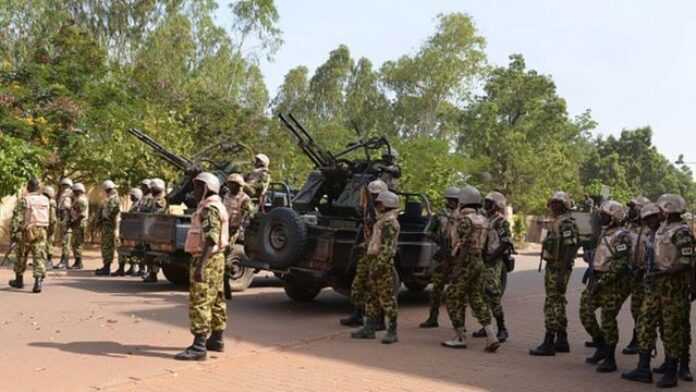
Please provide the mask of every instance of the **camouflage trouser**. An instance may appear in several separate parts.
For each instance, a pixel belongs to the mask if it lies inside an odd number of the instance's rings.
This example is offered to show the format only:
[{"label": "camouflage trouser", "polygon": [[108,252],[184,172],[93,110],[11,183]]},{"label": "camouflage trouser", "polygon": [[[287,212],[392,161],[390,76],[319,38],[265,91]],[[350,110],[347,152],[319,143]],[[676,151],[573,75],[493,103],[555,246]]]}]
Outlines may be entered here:
[{"label": "camouflage trouser", "polygon": [[431,280],[432,284],[432,290],[430,300],[430,308],[431,312],[435,312],[439,311],[445,288],[448,282],[451,271],[450,263],[441,261],[439,261],[432,274]]},{"label": "camouflage trouser", "polygon": [[463,263],[463,266],[460,270],[455,268],[455,275],[451,282],[446,289],[445,299],[448,312],[453,328],[461,328],[465,327],[465,315],[467,302],[471,307],[474,315],[481,325],[485,327],[491,324],[491,313],[487,303],[483,298],[484,268],[483,262],[480,256],[466,256],[467,260],[457,260],[456,263]]},{"label": "camouflage trouser", "polygon": [[46,277],[46,255],[45,253],[47,232],[45,228],[35,228],[30,229],[23,237],[23,240],[19,242],[16,249],[17,259],[14,266],[14,272],[17,274],[23,274],[26,270],[28,258],[28,254],[31,253],[33,260],[33,277]]},{"label": "camouflage trouser", "polygon": [[630,304],[631,314],[634,321],[634,325],[637,325],[638,319],[639,319],[641,306],[644,298],[644,293],[643,274],[635,274],[631,277],[630,286],[630,294],[631,300]]},{"label": "camouflage trouser", "polygon": [[52,247],[54,239],[54,231],[52,230],[48,232],[47,233],[47,237],[45,243],[45,254],[47,259],[52,257]]},{"label": "camouflage trouser", "polygon": [[503,291],[501,285],[501,279],[503,264],[501,260],[497,260],[493,265],[486,264],[484,271],[484,288],[485,298],[493,315],[496,319],[501,318],[504,316],[502,304],[502,299]]},{"label": "camouflage trouser", "polygon": [[686,349],[688,327],[684,319],[690,305],[687,296],[687,284],[681,275],[666,275],[657,277],[653,285],[645,292],[645,297],[641,309],[638,325],[638,338],[640,350],[644,352],[650,352],[655,346],[658,324],[662,329],[662,339],[666,356],[673,357],[679,357]]},{"label": "camouflage trouser", "polygon": [[[579,315],[582,325],[591,337],[596,340],[603,336],[605,342],[609,345],[614,345],[618,343],[619,335],[617,317],[624,302],[627,296],[628,288],[614,285],[602,287],[591,297],[588,287],[581,294]],[[597,320],[596,313],[597,309],[601,309],[601,328]]]},{"label": "camouflage trouser", "polygon": [[383,312],[384,316],[389,320],[396,320],[398,315],[398,304],[394,289],[394,271],[392,263],[380,262],[372,258],[365,258],[369,268],[368,279],[368,294],[366,302],[366,313],[367,317],[373,320],[378,319]]},{"label": "camouflage trouser", "polygon": [[118,245],[118,241],[117,234],[113,226],[104,225],[101,230],[101,254],[103,262],[106,265],[110,264],[114,261],[115,250]]},{"label": "camouflage trouser", "polygon": [[74,227],[71,229],[72,233],[71,234],[71,246],[74,258],[82,257],[82,251],[84,243],[85,232],[86,228],[83,226],[78,227]]},{"label": "camouflage trouser", "polygon": [[568,268],[551,267],[547,265],[544,278],[545,290],[545,301],[544,305],[545,327],[548,332],[565,332],[567,328],[567,322],[566,307],[567,303],[566,294],[568,284],[572,269]]},{"label": "camouflage trouser", "polygon": [[207,334],[212,331],[223,331],[226,327],[227,313],[223,290],[223,279],[225,259],[223,252],[210,257],[204,271],[204,282],[194,282],[194,271],[199,262],[199,258],[194,258],[191,264],[190,271],[189,304],[189,315],[191,327],[191,333],[195,335],[202,334]]},{"label": "camouflage trouser", "polygon": [[351,302],[355,308],[361,308],[365,306],[367,302],[368,294],[369,257],[363,256],[358,259],[356,267],[356,272],[352,282],[350,296]]},{"label": "camouflage trouser", "polygon": [[69,258],[71,245],[72,233],[70,229],[61,227],[61,257]]}]

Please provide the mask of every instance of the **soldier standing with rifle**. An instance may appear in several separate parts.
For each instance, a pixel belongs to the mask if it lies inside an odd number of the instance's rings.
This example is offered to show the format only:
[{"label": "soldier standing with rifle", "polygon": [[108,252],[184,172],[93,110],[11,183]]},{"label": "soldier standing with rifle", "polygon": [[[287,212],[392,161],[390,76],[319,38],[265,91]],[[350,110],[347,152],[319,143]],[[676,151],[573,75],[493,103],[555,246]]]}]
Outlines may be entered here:
[{"label": "soldier standing with rifle", "polygon": [[33,275],[35,280],[33,289],[33,293],[40,293],[42,289],[42,283],[46,275],[45,264],[45,257],[47,234],[49,224],[50,204],[48,198],[41,193],[38,179],[31,179],[27,185],[27,193],[19,202],[12,220],[12,238],[18,242],[17,251],[17,260],[14,266],[15,279],[9,281],[9,285],[14,288],[20,289],[24,287],[23,276],[27,266],[28,253],[31,252],[33,260]]},{"label": "soldier standing with rifle", "polygon": [[[116,272],[112,273],[112,276],[136,276],[135,268],[136,263],[137,265],[137,260],[134,256],[127,257],[120,255],[118,256],[119,268]],[[131,203],[128,212],[130,213],[139,212],[140,202],[142,198],[142,190],[138,188],[132,188],[129,193],[129,199]],[[124,271],[126,263],[130,264],[128,271]]]},{"label": "soldier standing with rifle", "polygon": [[71,234],[70,220],[72,204],[72,190],[73,182],[68,178],[63,178],[60,183],[60,194],[58,198],[57,208],[58,228],[60,234],[61,248],[61,258],[59,264],[55,267],[69,269],[69,261],[71,238]]},{"label": "soldier standing with rifle", "polygon": [[[108,180],[103,183],[102,188],[107,197],[100,209],[97,219],[97,223],[101,230],[101,253],[103,264],[103,268],[95,270],[95,275],[100,276],[110,276],[111,272],[111,266],[115,254],[115,250],[118,246],[118,224],[120,216],[120,199],[115,185],[112,181]],[[123,266],[119,266],[118,275],[124,275]]]},{"label": "soldier standing with rifle", "polygon": [[[367,301],[368,291],[369,257],[365,254],[357,260],[356,267],[356,271],[351,286],[350,298],[353,310],[349,317],[340,320],[341,325],[352,327],[363,325],[364,309]],[[388,191],[388,186],[384,181],[377,179],[369,183],[367,187],[367,192],[363,192],[365,202],[363,212],[363,237],[360,241],[364,247],[366,243],[371,238],[373,226],[376,221],[376,213],[374,201],[382,192]],[[377,330],[383,330],[385,326],[383,320],[376,325]]]},{"label": "soldier standing with rifle", "polygon": [[44,186],[43,191],[43,195],[49,199],[49,224],[47,233],[46,248],[46,269],[53,269],[52,258],[52,246],[57,224],[57,204],[55,200],[55,191],[53,187],[49,186]]},{"label": "soldier standing with rifle", "polygon": [[451,254],[452,248],[450,240],[450,234],[453,226],[456,222],[458,208],[460,188],[455,187],[448,187],[443,196],[446,202],[445,206],[435,219],[436,224],[432,232],[438,244],[439,249],[434,258],[436,262],[431,278],[432,288],[430,299],[430,311],[428,319],[419,325],[422,328],[434,328],[439,327],[438,317],[441,303],[445,287],[449,280],[451,273]]},{"label": "soldier standing with rifle", "polygon": [[[600,208],[600,219],[604,229],[601,236],[591,265],[593,269],[590,282],[582,293],[580,307],[580,318],[586,330],[597,344],[596,353],[585,360],[589,364],[599,364],[596,370],[601,373],[615,372],[617,368],[615,358],[615,353],[619,335],[618,327],[616,318],[626,297],[630,291],[630,258],[633,239],[630,232],[623,228],[624,210],[620,203],[611,200],[605,202]],[[601,328],[598,323],[596,317],[596,309],[601,309]]]},{"label": "soldier standing with rifle", "polygon": [[[86,187],[81,183],[75,183],[72,188],[73,198],[70,213],[71,245],[75,261],[71,269],[79,270],[83,269],[82,257],[82,253],[85,237],[85,233],[87,225],[89,203],[86,194]],[[66,259],[66,262],[70,260]]]},{"label": "soldier standing with rifle", "polygon": [[226,178],[227,188],[227,192],[223,197],[223,202],[229,216],[229,241],[230,245],[226,252],[226,263],[224,283],[225,293],[225,298],[230,300],[232,291],[229,284],[231,260],[234,250],[234,246],[242,232],[244,224],[249,217],[253,212],[253,206],[250,197],[242,190],[245,184],[243,176],[239,174],[231,174]]},{"label": "soldier standing with rifle", "polygon": [[544,306],[545,326],[546,331],[543,343],[529,352],[531,356],[554,356],[556,352],[565,353],[570,352],[567,336],[566,293],[573,266],[579,247],[579,230],[571,214],[572,200],[565,192],[556,192],[549,201],[548,205],[552,215],[551,227],[546,238],[543,242],[542,259],[546,261],[544,280],[546,297]]},{"label": "soldier standing with rifle", "polygon": [[[168,206],[165,194],[166,183],[160,178],[150,179],[149,184],[150,193],[148,198],[144,199],[144,203],[141,212],[156,214],[163,214],[167,212]],[[144,262],[148,269],[148,273],[143,280],[147,283],[154,283],[158,281],[158,275],[160,268],[159,260],[151,256],[145,256]]]},{"label": "soldier standing with rifle", "polygon": [[270,185],[271,180],[270,169],[269,171],[270,159],[264,154],[257,154],[255,157],[254,170],[246,176],[244,189],[247,194],[251,197],[253,202],[259,209],[263,209],[264,197]]}]

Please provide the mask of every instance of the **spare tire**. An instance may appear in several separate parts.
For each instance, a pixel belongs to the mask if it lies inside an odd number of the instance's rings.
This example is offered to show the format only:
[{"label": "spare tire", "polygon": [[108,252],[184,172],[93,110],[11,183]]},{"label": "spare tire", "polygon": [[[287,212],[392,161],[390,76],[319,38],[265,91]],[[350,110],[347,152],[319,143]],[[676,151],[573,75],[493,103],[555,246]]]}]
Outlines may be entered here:
[{"label": "spare tire", "polygon": [[293,265],[303,257],[307,238],[307,229],[305,224],[299,214],[294,209],[283,207],[279,207],[269,211],[262,219],[257,234],[257,246],[254,257],[269,264],[272,269],[285,269]]}]

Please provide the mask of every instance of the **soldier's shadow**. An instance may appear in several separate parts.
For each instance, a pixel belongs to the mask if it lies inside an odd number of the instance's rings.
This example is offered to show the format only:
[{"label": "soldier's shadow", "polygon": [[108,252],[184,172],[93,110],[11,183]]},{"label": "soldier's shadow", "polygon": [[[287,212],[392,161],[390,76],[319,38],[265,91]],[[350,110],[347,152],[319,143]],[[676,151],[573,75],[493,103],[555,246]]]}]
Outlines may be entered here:
[{"label": "soldier's shadow", "polygon": [[50,348],[60,350],[66,352],[78,354],[115,358],[127,358],[130,356],[136,356],[172,359],[175,352],[181,351],[182,347],[172,347],[141,345],[123,345],[119,343],[110,341],[84,341],[82,342],[56,343],[57,342],[35,342],[28,344],[33,347]]}]

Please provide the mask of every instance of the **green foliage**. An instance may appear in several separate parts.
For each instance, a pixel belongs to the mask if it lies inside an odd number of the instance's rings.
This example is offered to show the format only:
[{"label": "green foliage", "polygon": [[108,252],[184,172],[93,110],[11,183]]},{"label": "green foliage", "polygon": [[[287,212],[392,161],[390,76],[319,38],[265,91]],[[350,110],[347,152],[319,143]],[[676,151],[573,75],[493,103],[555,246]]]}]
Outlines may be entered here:
[{"label": "green foliage", "polygon": [[20,139],[15,138],[6,134],[0,133],[0,169],[0,198],[14,193],[25,184],[28,178],[40,176],[40,152],[29,144]]}]

